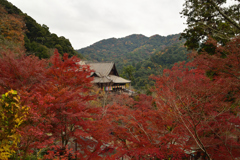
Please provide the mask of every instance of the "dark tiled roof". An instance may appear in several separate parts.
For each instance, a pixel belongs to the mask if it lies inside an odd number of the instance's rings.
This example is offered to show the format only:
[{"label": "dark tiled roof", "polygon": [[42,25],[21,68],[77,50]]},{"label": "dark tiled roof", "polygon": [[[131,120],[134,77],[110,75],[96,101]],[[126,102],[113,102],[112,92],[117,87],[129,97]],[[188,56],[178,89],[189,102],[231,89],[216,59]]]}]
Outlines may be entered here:
[{"label": "dark tiled roof", "polygon": [[118,83],[131,83],[131,81],[118,76],[117,70],[116,72],[115,70],[116,75],[109,75],[112,70],[114,69],[115,65],[113,62],[85,62],[83,61],[79,63],[82,64],[86,64],[90,66],[90,69],[94,70],[94,72],[92,72],[91,76],[95,75],[94,78],[93,83],[111,83],[109,82]]}]

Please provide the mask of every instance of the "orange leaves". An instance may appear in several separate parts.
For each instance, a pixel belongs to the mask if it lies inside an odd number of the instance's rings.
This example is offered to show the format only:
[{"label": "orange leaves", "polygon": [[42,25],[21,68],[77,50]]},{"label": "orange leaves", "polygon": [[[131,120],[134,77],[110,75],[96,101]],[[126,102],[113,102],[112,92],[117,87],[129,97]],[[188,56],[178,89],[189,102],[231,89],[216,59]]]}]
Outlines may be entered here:
[{"label": "orange leaves", "polygon": [[25,25],[22,19],[22,17],[15,15],[11,15],[6,13],[6,12],[2,6],[0,6],[0,28],[1,32],[0,32],[2,36],[6,38],[8,40],[12,41],[16,43],[24,43],[24,25]]}]

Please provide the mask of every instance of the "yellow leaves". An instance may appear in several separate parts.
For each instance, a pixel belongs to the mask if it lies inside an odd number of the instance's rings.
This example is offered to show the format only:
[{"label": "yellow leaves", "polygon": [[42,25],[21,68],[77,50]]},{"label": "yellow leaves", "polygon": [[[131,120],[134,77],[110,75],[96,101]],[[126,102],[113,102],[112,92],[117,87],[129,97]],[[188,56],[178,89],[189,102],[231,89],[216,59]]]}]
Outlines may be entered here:
[{"label": "yellow leaves", "polygon": [[20,136],[19,134],[15,134],[10,136],[9,136],[5,139],[1,141],[0,148],[0,159],[3,160],[7,160],[14,152],[15,154],[15,147],[17,146],[17,142],[18,144],[20,140]]},{"label": "yellow leaves", "polygon": [[169,126],[168,126],[166,128],[168,131],[172,131],[173,127]]},{"label": "yellow leaves", "polygon": [[128,83],[127,82],[125,86],[128,90],[130,88],[130,84]]},{"label": "yellow leaves", "polygon": [[16,129],[17,128],[22,124],[23,120],[24,119],[18,118],[16,118],[15,121],[16,124],[15,125]]},{"label": "yellow leaves", "polygon": [[17,104],[16,103],[15,107],[19,108],[21,107]]},{"label": "yellow leaves", "polygon": [[12,148],[12,144],[9,142],[11,141],[3,140],[0,145],[0,159],[5,160],[9,159],[7,158],[9,157],[14,153],[16,152],[12,149],[10,148]]},{"label": "yellow leaves", "polygon": [[11,156],[15,151],[17,147],[18,142],[20,141],[20,137],[21,135],[17,133],[16,129],[20,127],[20,126],[24,121],[24,120],[27,116],[29,107],[25,106],[21,106],[20,103],[20,98],[17,94],[17,91],[11,90],[10,91],[2,95],[2,97],[0,100],[0,107],[1,105],[0,112],[0,126],[1,130],[0,135],[0,159],[4,160]]},{"label": "yellow leaves", "polygon": [[[17,95],[17,91],[13,90],[11,90],[4,95],[8,96],[9,94],[13,95]],[[18,95],[17,97],[19,97]]]},{"label": "yellow leaves", "polygon": [[14,99],[16,102],[20,102],[19,101],[18,97],[13,97],[13,101]]},{"label": "yellow leaves", "polygon": [[6,103],[5,106],[8,107],[9,105],[10,104]]},{"label": "yellow leaves", "polygon": [[11,154],[11,150],[10,147],[12,146],[8,145],[2,145],[2,143],[5,144],[3,140],[0,147],[0,159],[3,160],[8,160],[8,157],[10,157],[12,153]]},{"label": "yellow leaves", "polygon": [[9,92],[13,91],[12,90],[6,93],[5,94],[6,98],[8,96]]}]

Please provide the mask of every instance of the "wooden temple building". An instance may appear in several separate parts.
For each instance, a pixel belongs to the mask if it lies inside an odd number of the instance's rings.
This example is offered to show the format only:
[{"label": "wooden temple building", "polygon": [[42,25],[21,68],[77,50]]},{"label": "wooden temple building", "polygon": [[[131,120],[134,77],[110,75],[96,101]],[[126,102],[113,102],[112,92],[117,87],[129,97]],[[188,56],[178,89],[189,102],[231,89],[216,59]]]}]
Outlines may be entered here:
[{"label": "wooden temple building", "polygon": [[129,84],[130,86],[131,81],[123,78],[119,76],[119,75],[116,68],[115,63],[111,62],[89,62],[85,61],[85,62],[82,61],[81,63],[85,64],[90,66],[90,67],[94,72],[91,73],[91,77],[94,77],[93,83],[103,90],[112,92],[116,91],[120,91],[126,90],[126,84]]}]

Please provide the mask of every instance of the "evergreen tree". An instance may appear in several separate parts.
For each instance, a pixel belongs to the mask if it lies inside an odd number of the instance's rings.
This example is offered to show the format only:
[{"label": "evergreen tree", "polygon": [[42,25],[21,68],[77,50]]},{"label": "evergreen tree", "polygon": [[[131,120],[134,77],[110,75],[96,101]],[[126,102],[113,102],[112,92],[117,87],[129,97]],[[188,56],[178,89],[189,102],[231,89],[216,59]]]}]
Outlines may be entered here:
[{"label": "evergreen tree", "polygon": [[223,45],[230,41],[232,37],[234,37],[240,33],[240,20],[239,16],[240,12],[240,0],[236,1],[233,5],[227,7],[223,7],[227,5],[227,0],[204,0],[206,1],[198,0],[185,0],[184,7],[181,13],[183,17],[187,18],[187,27],[182,34],[181,37],[186,39],[185,45],[190,49],[199,49],[205,47],[204,43],[208,38],[209,35],[216,40]]}]

